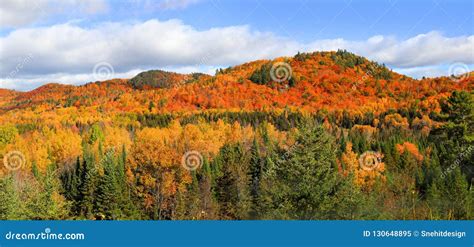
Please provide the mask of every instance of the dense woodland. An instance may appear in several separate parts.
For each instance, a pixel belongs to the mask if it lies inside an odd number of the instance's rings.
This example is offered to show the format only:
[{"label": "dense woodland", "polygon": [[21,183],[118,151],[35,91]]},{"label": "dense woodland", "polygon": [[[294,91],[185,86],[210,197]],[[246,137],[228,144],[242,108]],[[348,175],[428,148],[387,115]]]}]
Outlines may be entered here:
[{"label": "dense woodland", "polygon": [[[29,92],[0,90],[0,157],[5,163],[10,152],[20,152],[24,158],[19,169],[11,170],[5,164],[0,167],[0,219],[98,219],[102,220],[139,219],[229,219],[474,219],[474,77],[472,73],[466,75],[416,80],[393,72],[386,67],[345,51],[300,53],[293,57],[258,61],[218,70],[215,76],[200,74],[183,75],[156,70],[142,73],[130,80],[117,79],[78,86],[50,84]],[[276,81],[269,75],[275,62],[288,63],[292,73],[283,81]],[[199,169],[190,170],[183,166],[183,156],[190,151],[199,152]],[[377,164],[369,170],[360,161],[367,152],[377,154]]]}]

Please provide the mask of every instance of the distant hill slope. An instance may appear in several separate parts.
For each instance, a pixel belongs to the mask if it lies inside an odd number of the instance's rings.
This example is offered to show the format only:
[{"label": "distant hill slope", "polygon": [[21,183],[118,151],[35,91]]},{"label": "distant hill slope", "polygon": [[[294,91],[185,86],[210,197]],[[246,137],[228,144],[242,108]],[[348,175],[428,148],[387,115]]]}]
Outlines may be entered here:
[{"label": "distant hill slope", "polygon": [[129,83],[133,88],[138,89],[168,88],[178,87],[187,83],[198,81],[202,77],[210,76],[200,73],[195,73],[187,75],[172,72],[168,72],[160,70],[149,70],[151,71],[146,71],[139,74],[130,80]]},{"label": "distant hill slope", "polygon": [[4,111],[34,107],[48,110],[65,107],[100,107],[112,111],[149,112],[153,113],[218,109],[265,110],[274,110],[290,108],[311,112],[322,110],[343,110],[359,112],[378,112],[393,108],[416,106],[422,110],[431,111],[437,107],[437,99],[448,95],[455,90],[465,90],[469,91],[474,89],[474,78],[472,73],[460,78],[445,77],[417,80],[394,72],[384,66],[346,51],[327,52],[299,53],[293,57],[284,57],[273,60],[259,60],[217,71],[215,76],[200,74],[182,74],[157,70],[146,71],[129,80],[117,79],[78,86],[68,86],[57,84],[49,84],[25,93],[0,90],[0,109]]}]

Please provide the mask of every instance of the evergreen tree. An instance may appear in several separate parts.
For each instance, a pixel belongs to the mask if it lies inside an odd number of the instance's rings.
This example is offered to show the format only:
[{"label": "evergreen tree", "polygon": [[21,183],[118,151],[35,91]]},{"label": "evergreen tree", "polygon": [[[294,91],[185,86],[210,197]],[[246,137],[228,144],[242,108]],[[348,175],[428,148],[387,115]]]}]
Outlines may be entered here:
[{"label": "evergreen tree", "polygon": [[221,170],[216,179],[216,198],[219,204],[219,219],[247,219],[249,206],[248,185],[248,161],[241,145],[231,145],[227,144],[222,148],[215,162],[220,163]]},{"label": "evergreen tree", "polygon": [[105,215],[106,219],[114,219],[120,215],[119,207],[119,203],[121,198],[120,188],[117,179],[117,171],[115,165],[115,161],[112,153],[108,152],[102,161],[103,169],[103,175],[98,179],[96,196],[95,197],[95,211],[100,215]]},{"label": "evergreen tree", "polygon": [[257,218],[259,195],[260,197],[260,182],[263,165],[264,160],[261,158],[260,149],[256,136],[253,141],[253,144],[251,148],[250,155],[251,155],[249,172],[250,182],[249,180],[250,193],[252,201],[252,205],[251,218]]},{"label": "evergreen tree", "polygon": [[50,164],[47,168],[46,172],[44,176],[36,179],[41,183],[41,189],[38,195],[41,208],[44,208],[40,211],[43,212],[43,219],[63,219],[68,216],[70,207],[70,202],[69,204],[61,194],[60,196],[61,188],[61,183],[57,175],[58,171],[56,164]]},{"label": "evergreen tree", "polygon": [[93,211],[94,200],[95,194],[97,175],[98,175],[96,165],[95,167],[94,159],[92,153],[90,153],[89,148],[85,144],[84,151],[84,156],[82,166],[80,170],[81,171],[80,178],[81,181],[79,189],[78,206],[79,210],[79,214],[87,218],[91,218]]},{"label": "evergreen tree", "polygon": [[452,164],[456,164],[456,166],[461,166],[462,171],[467,175],[469,182],[474,178],[474,101],[471,94],[463,91],[459,92],[455,91],[447,100],[441,101],[442,112],[438,117],[440,121],[446,121],[442,126],[433,130],[430,134],[432,142],[436,144],[439,152],[440,152],[440,162],[444,168],[451,166]]},{"label": "evergreen tree", "polygon": [[192,171],[191,174],[192,178],[192,182],[187,186],[186,191],[178,191],[177,198],[177,203],[176,210],[174,218],[177,219],[200,219],[202,210],[201,209],[200,193],[199,186],[199,182],[197,176],[196,171]]},{"label": "evergreen tree", "polygon": [[459,168],[446,175],[442,175],[441,170],[442,169],[436,168],[435,172],[438,176],[433,179],[433,182],[430,186],[427,193],[427,200],[430,210],[430,219],[443,219],[447,220],[458,219],[471,219],[474,215],[474,203],[471,190],[470,192],[470,187],[465,178],[462,174]]},{"label": "evergreen tree", "polygon": [[322,126],[318,126],[308,123],[301,127],[299,132],[296,137],[296,144],[278,157],[266,181],[267,185],[265,185],[267,202],[271,205],[265,217],[273,219],[327,219],[350,218],[342,209],[344,205],[354,205],[350,202],[352,198],[347,196],[350,192],[347,180],[341,178],[338,173],[335,167],[335,144],[333,138],[326,133]]},{"label": "evergreen tree", "polygon": [[0,220],[13,220],[18,218],[18,210],[20,203],[19,197],[17,192],[14,187],[14,181],[12,176],[7,176],[0,178]]}]

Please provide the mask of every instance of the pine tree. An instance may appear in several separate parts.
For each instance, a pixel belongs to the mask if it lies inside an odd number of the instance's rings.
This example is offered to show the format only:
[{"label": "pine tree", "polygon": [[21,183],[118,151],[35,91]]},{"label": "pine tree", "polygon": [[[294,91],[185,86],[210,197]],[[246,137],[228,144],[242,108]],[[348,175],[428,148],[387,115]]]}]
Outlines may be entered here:
[{"label": "pine tree", "polygon": [[216,217],[217,205],[214,195],[214,189],[213,187],[214,181],[211,168],[208,160],[204,159],[201,176],[200,183],[200,198],[201,206],[202,212],[201,210],[201,215],[203,219],[214,219],[218,217]]},{"label": "pine tree", "polygon": [[349,180],[343,180],[339,175],[335,166],[335,144],[333,138],[326,133],[322,126],[317,126],[311,123],[308,123],[300,128],[300,132],[296,136],[296,144],[285,151],[282,156],[277,157],[274,168],[269,173],[267,184],[265,187],[268,200],[271,206],[265,217],[272,219],[322,219],[351,218],[352,216],[345,215],[344,210],[339,210],[345,205],[354,205],[351,202],[352,198],[346,196],[350,193],[348,184]]},{"label": "pine tree", "polygon": [[122,151],[117,163],[116,179],[118,186],[118,195],[116,195],[118,198],[118,204],[120,207],[120,215],[116,216],[123,219],[141,219],[140,213],[138,207],[135,202],[139,199],[136,198],[136,193],[134,193],[134,189],[127,181],[126,171],[127,163],[127,152],[124,144],[122,147]]},{"label": "pine tree", "polygon": [[219,204],[219,218],[224,219],[243,219],[247,218],[248,211],[249,205],[250,207],[248,192],[248,162],[244,153],[241,145],[230,145],[228,144],[223,147],[220,152],[219,157],[216,158],[216,162],[221,163],[221,171],[216,180],[216,198]]},{"label": "pine tree", "polygon": [[258,210],[258,204],[260,193],[260,183],[261,175],[263,167],[263,160],[260,153],[260,148],[256,136],[253,141],[253,144],[251,148],[250,155],[251,155],[249,173],[250,180],[249,182],[250,192],[252,203],[251,218],[256,218]]},{"label": "pine tree", "polygon": [[79,215],[79,207],[78,202],[80,198],[80,192],[79,190],[81,186],[81,176],[82,170],[81,161],[78,156],[76,160],[75,166],[71,168],[66,170],[62,173],[60,177],[63,189],[62,192],[66,199],[71,202],[71,213],[75,216]]},{"label": "pine tree", "polygon": [[463,91],[459,92],[455,91],[448,99],[440,102],[442,110],[440,115],[438,117],[440,121],[446,121],[442,126],[431,131],[430,138],[437,146],[440,156],[440,161],[443,167],[447,167],[453,164],[463,164],[461,168],[464,173],[468,176],[468,181],[472,181],[474,178],[474,100],[471,94]]},{"label": "pine tree", "polygon": [[41,203],[41,206],[45,209],[41,210],[44,215],[42,219],[62,219],[66,218],[69,214],[70,204],[60,193],[61,187],[61,183],[57,175],[58,169],[56,164],[50,164],[47,168],[46,172],[44,176],[36,179],[40,181],[41,185],[41,189],[38,195]]},{"label": "pine tree", "polygon": [[105,156],[101,163],[103,164],[103,175],[98,179],[96,196],[95,197],[95,210],[97,214],[101,215],[105,215],[106,219],[114,219],[120,215],[119,208],[119,202],[121,195],[120,190],[117,179],[116,172],[115,161],[112,153],[108,152]]},{"label": "pine tree", "polygon": [[467,220],[473,212],[469,212],[468,210],[473,208],[473,200],[472,195],[469,190],[469,185],[466,180],[465,176],[462,173],[459,167],[452,172],[446,181],[446,192],[445,196],[449,203],[449,210],[452,214],[452,219],[460,219]]},{"label": "pine tree", "polygon": [[95,165],[93,156],[90,152],[89,147],[88,149],[87,144],[84,149],[84,156],[82,164],[80,177],[81,183],[80,182],[78,201],[79,215],[83,216],[87,218],[91,218],[93,211],[94,200],[95,194],[97,175],[98,175],[96,166]]},{"label": "pine tree", "polygon": [[14,182],[12,176],[6,176],[0,179],[0,198],[2,198],[0,201],[0,220],[11,220],[18,219],[18,209],[20,204],[20,200],[17,192],[14,187]]},{"label": "pine tree", "polygon": [[174,219],[193,219],[193,220],[201,218],[201,207],[199,186],[199,182],[197,176],[196,171],[192,171],[191,174],[192,178],[192,182],[187,187],[185,191],[178,191],[177,196],[177,204],[175,212]]}]

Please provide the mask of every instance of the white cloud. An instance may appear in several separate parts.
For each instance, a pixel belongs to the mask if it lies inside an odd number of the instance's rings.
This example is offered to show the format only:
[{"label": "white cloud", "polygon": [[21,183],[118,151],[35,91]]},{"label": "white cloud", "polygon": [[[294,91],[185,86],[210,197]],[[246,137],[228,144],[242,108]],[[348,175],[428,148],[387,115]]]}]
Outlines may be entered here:
[{"label": "white cloud", "polygon": [[365,41],[350,41],[342,39],[316,41],[308,46],[315,50],[333,50],[341,48],[357,53],[379,62],[385,63],[394,67],[407,68],[417,66],[425,66],[446,63],[460,62],[469,64],[474,63],[474,36],[445,37],[441,33],[433,31],[425,34],[421,34],[406,40],[398,40],[394,37],[374,36]]},{"label": "white cloud", "polygon": [[[474,65],[474,36],[447,37],[437,32],[424,33],[405,40],[398,40],[394,37],[384,36],[375,36],[363,41],[353,41],[342,39],[317,40],[310,43],[302,43],[269,33],[255,31],[246,26],[232,26],[202,30],[198,30],[177,20],[160,21],[155,19],[143,22],[129,23],[105,23],[87,28],[79,26],[80,23],[68,23],[45,27],[17,29],[0,38],[0,79],[5,83],[1,87],[11,87],[12,83],[20,81],[31,82],[49,81],[77,83],[83,83],[94,80],[84,75],[91,75],[95,64],[102,62],[108,62],[113,66],[117,77],[138,69],[165,68],[173,70],[190,72],[194,69],[204,72],[212,71],[217,66],[225,66],[238,64],[252,60],[282,56],[291,56],[300,51],[330,50],[345,49],[358,54],[399,69],[410,72],[410,68],[442,65],[457,62]],[[26,63],[24,59],[32,56]]]},{"label": "white cloud", "polygon": [[454,63],[452,64],[441,65],[431,66],[426,66],[406,68],[394,68],[394,71],[403,74],[409,75],[416,78],[429,77],[434,77],[454,75],[459,76],[470,71],[474,71],[474,64],[469,64],[471,65],[465,64]]},{"label": "white cloud", "polygon": [[198,31],[178,20],[163,21],[151,20],[146,22],[133,24],[113,23],[106,23],[90,28],[83,28],[70,23],[48,27],[19,29],[0,39],[0,63],[5,66],[0,67],[0,74],[4,76],[14,69],[25,54],[32,54],[31,62],[21,70],[21,74],[48,74],[68,72],[77,73],[90,71],[95,64],[104,61],[108,62],[113,65],[116,71],[125,71],[139,67],[151,67],[235,64],[258,58],[267,58],[277,55],[294,54],[298,49],[298,43],[285,40],[268,33],[253,32],[247,26],[235,26]]},{"label": "white cloud", "polygon": [[44,14],[39,10],[44,8],[47,2],[42,0],[36,1],[35,4],[31,4],[31,1],[25,0],[6,0],[1,2],[0,9],[0,27],[12,27],[21,25],[32,22]]},{"label": "white cloud", "polygon": [[72,11],[80,14],[93,14],[106,11],[108,8],[107,4],[105,0],[26,0],[2,0],[0,4],[0,28],[17,27],[24,25],[29,24],[52,15],[63,14],[70,14]]},{"label": "white cloud", "polygon": [[[57,74],[51,74],[45,75],[41,77],[30,76],[23,78],[12,78],[4,79],[0,80],[0,88],[5,88],[23,91],[27,90],[31,90],[36,88],[46,83],[56,83],[76,85],[96,81],[96,77],[91,73],[70,74],[64,73],[59,73]],[[127,72],[110,74],[108,79],[117,78],[131,78],[135,76],[144,70],[136,69]]]}]

